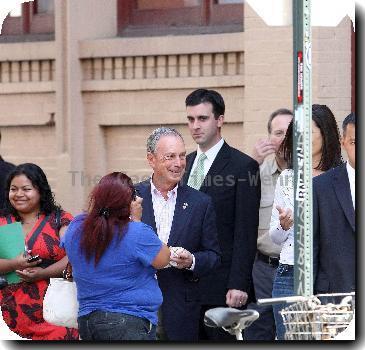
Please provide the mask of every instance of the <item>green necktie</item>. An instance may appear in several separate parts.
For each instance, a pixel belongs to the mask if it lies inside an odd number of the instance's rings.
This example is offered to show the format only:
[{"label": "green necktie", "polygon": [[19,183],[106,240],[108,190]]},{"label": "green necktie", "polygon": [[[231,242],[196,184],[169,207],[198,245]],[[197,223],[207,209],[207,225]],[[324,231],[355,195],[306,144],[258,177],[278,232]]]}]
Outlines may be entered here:
[{"label": "green necktie", "polygon": [[193,172],[192,171],[189,177],[188,183],[188,187],[189,186],[198,190],[200,189],[201,185],[203,182],[205,177],[204,172],[204,162],[207,157],[204,153],[201,153],[199,157],[195,168]]}]

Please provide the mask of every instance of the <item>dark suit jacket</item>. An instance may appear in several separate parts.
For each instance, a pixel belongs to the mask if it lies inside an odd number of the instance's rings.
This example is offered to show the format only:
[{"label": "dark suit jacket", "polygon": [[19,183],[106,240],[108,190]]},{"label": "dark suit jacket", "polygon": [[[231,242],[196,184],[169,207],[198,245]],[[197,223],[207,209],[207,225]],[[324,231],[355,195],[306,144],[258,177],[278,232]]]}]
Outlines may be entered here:
[{"label": "dark suit jacket", "polygon": [[[249,295],[249,301],[254,299],[251,274],[257,246],[257,235],[259,218],[260,190],[261,186],[258,163],[247,155],[235,149],[224,143],[217,155],[199,191],[206,193],[212,198],[217,216],[218,239],[222,253],[222,264],[214,272],[202,279],[201,291],[202,295],[202,302],[207,305],[226,306],[226,294],[229,289],[236,289],[246,291]],[[196,154],[195,151],[187,156],[187,170],[184,177],[184,183],[187,183]]]},{"label": "dark suit jacket", "polygon": [[[177,192],[177,198],[173,221],[167,246],[181,246],[195,255],[195,266],[194,271],[177,269],[172,267],[157,271],[158,282],[163,295],[162,313],[163,325],[169,340],[178,341],[198,341],[200,305],[199,288],[200,278],[212,270],[220,262],[220,251],[218,243],[214,208],[209,197],[187,186],[179,185]],[[142,221],[151,226],[157,233],[152,201],[150,180],[137,184],[136,188],[143,199],[142,204],[143,208]]]},{"label": "dark suit jacket", "polygon": [[0,209],[2,209],[4,205],[5,197],[5,187],[8,174],[16,167],[14,165],[3,160],[3,159],[0,155]]},{"label": "dark suit jacket", "polygon": [[314,267],[315,282],[314,289],[315,293],[350,292],[355,290],[356,252],[355,229],[355,212],[352,201],[349,181],[347,171],[344,164],[318,176],[313,179],[313,233]]}]

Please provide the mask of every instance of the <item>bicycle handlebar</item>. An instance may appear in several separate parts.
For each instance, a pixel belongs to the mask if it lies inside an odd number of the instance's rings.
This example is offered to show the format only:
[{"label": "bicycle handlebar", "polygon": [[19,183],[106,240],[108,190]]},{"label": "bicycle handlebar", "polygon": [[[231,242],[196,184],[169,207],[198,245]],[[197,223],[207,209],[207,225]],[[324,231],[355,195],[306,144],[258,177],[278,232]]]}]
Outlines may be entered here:
[{"label": "bicycle handlebar", "polygon": [[257,304],[260,305],[268,305],[284,303],[290,303],[297,302],[306,301],[310,298],[309,297],[301,296],[291,296],[287,297],[281,297],[273,298],[257,299]]}]

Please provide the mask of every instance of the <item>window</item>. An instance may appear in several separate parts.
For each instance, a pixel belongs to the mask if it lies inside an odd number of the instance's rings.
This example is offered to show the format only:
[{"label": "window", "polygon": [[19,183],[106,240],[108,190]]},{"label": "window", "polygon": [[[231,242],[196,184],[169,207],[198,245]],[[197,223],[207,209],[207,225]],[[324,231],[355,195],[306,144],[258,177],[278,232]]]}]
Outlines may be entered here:
[{"label": "window", "polygon": [[23,3],[13,10],[9,14],[5,19],[0,37],[0,42],[29,41],[54,40],[54,0],[35,0]]},{"label": "window", "polygon": [[39,14],[53,14],[54,12],[54,1],[52,0],[39,0],[35,1],[34,13]]},{"label": "window", "polygon": [[138,0],[137,3],[137,8],[141,10],[152,9],[168,9],[186,7],[190,7],[199,6],[200,4],[200,0]]},{"label": "window", "polygon": [[244,1],[240,0],[215,0],[214,3],[223,4],[241,3]]},{"label": "window", "polygon": [[173,34],[196,34],[220,32],[237,32],[243,30],[243,0],[118,0],[118,27],[119,35],[124,36],[143,36]]}]

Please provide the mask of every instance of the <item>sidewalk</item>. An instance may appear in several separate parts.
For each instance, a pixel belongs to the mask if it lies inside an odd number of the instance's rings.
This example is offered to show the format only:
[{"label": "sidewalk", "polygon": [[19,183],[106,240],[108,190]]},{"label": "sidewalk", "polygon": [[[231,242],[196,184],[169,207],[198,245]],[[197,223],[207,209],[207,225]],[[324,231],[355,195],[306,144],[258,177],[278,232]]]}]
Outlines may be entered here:
[{"label": "sidewalk", "polygon": [[2,315],[1,310],[0,312],[0,340],[29,340],[19,336],[15,333],[11,331],[10,330],[4,321]]}]

